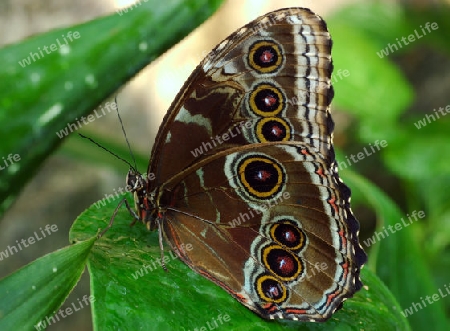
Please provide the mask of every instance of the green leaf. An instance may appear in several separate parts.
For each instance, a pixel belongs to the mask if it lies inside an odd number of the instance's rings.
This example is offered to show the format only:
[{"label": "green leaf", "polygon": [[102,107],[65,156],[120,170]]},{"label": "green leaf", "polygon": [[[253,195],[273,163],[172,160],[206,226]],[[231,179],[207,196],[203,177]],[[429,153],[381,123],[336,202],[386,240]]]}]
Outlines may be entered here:
[{"label": "green leaf", "polygon": [[[388,141],[390,142],[389,147],[384,150],[383,156],[387,166],[399,177],[408,180],[416,180],[431,179],[438,175],[441,176],[450,176],[450,168],[448,164],[450,157],[450,148],[448,148],[448,133],[450,125],[450,114],[446,117],[442,117],[430,123],[425,121],[425,117],[417,119],[415,123],[410,122],[396,127],[395,132]],[[431,109],[426,115],[436,115]],[[417,129],[418,123],[427,124]],[[390,131],[394,132],[394,128]]]},{"label": "green leaf", "polygon": [[[195,273],[177,258],[174,253],[167,250],[164,252],[168,271],[164,271],[158,262],[161,256],[157,232],[150,232],[140,223],[130,228],[131,216],[123,205],[115,217],[113,226],[95,245],[89,258],[88,266],[91,278],[91,293],[96,299],[92,306],[94,330],[106,329],[135,330],[142,329],[163,330],[193,330],[212,325],[222,316],[224,330],[372,330],[388,329],[395,325],[397,330],[410,330],[406,321],[399,313],[400,309],[393,296],[374,274],[364,268],[362,274],[363,281],[369,290],[363,289],[357,293],[355,297],[346,301],[343,309],[338,312],[326,323],[301,323],[289,321],[265,321],[243,306],[222,289],[208,280]],[[94,204],[75,221],[70,234],[71,240],[85,240],[107,226],[119,199],[99,208]]]},{"label": "green leaf", "polygon": [[[371,1],[366,3],[353,4],[345,7],[333,14],[332,22],[339,21],[363,34],[369,40],[375,44],[379,52],[382,48],[388,50],[388,44],[395,45],[399,47],[392,46],[387,57],[395,56],[401,53],[409,52],[412,49],[421,47],[425,44],[440,48],[448,53],[450,49],[447,37],[450,31],[450,23],[447,18],[450,13],[450,7],[446,6],[413,6],[396,2],[385,3],[376,1]],[[414,35],[414,41],[407,40],[410,35]],[[432,22],[436,24],[431,27]],[[353,42],[350,38],[349,43]]]},{"label": "green leaf", "polygon": [[382,3],[374,1],[370,1],[365,3],[357,3],[343,7],[333,14],[333,20],[340,21],[347,26],[351,26],[359,31],[375,44],[378,50],[387,46],[389,42],[394,42],[400,36],[407,35],[412,31],[408,19],[407,6],[395,2],[387,3]]},{"label": "green leaf", "polygon": [[[398,68],[388,60],[379,58],[376,53],[377,49],[373,42],[367,39],[364,34],[345,24],[341,19],[338,24],[333,21],[329,24],[334,42],[333,53],[333,61],[335,68],[333,75],[334,86],[336,91],[334,100],[336,105],[348,110],[364,120],[371,121],[375,119],[393,122],[412,101],[412,88]],[[380,108],[380,100],[390,100],[389,104],[385,103]],[[347,76],[341,75],[339,70],[348,70]]]},{"label": "green leaf", "polygon": [[84,270],[87,258],[96,239],[95,237],[85,241],[62,249],[42,257],[4,278],[0,282],[0,330],[34,330],[39,321],[45,322],[45,318],[53,316],[72,290],[79,280]]},{"label": "green leaf", "polygon": [[[218,0],[152,0],[143,2],[121,15],[117,13],[82,24],[52,31],[32,37],[17,44],[7,46],[0,50],[0,122],[2,123],[0,153],[0,157],[17,156],[16,161],[0,172],[0,215],[13,203],[18,192],[37,170],[42,162],[62,141],[58,135],[63,129],[68,134],[115,110],[114,106],[100,108],[88,117],[86,115],[154,59],[179,41],[212,14],[222,1]],[[26,66],[24,59],[31,63]],[[69,45],[62,48],[58,44]],[[69,123],[73,125],[71,129],[67,127]]]},{"label": "green leaf", "polygon": [[[368,266],[378,274],[399,301],[403,309],[410,309],[414,303],[421,302],[421,298],[438,293],[439,289],[433,282],[420,247],[415,239],[414,229],[414,222],[420,221],[420,210],[416,210],[415,217],[408,218],[382,191],[365,179],[347,169],[341,171],[346,184],[352,188],[353,196],[363,197],[368,205],[375,209],[379,222],[377,229],[378,237],[375,233],[370,242],[366,240],[361,244],[366,251],[370,246],[371,251]],[[409,316],[410,323],[416,330],[424,330],[433,324],[433,330],[448,330],[448,323],[446,319],[442,300],[433,303],[431,307],[425,307]],[[413,215],[412,210],[409,214]],[[393,231],[389,230],[391,226]]]},{"label": "green leaf", "polygon": [[[381,50],[380,43],[367,32],[371,24],[375,24],[378,30],[399,24],[392,22],[386,26],[385,22],[389,22],[388,17],[384,20],[377,15],[389,16],[386,10],[371,10],[380,6],[364,5],[355,7],[360,9],[354,14],[354,6],[347,7],[326,20],[333,39],[333,48],[332,52],[334,68],[332,80],[335,91],[334,105],[347,111],[360,119],[359,133],[363,141],[371,142],[384,136],[384,127],[397,122],[400,116],[413,101],[413,90],[411,85],[397,66],[388,57],[379,55]],[[367,30],[359,28],[363,25]],[[384,123],[380,127],[379,123]]]}]

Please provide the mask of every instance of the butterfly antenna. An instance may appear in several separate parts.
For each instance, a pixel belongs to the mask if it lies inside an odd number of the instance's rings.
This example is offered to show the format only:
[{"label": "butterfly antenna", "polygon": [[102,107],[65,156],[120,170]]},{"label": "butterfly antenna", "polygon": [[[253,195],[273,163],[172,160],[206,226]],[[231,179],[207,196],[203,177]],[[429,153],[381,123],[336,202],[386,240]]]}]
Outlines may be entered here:
[{"label": "butterfly antenna", "polygon": [[132,167],[134,166],[126,160],[121,157],[113,152],[109,150],[95,141],[91,138],[79,133],[78,133],[80,137],[87,139],[102,149],[106,151],[127,164],[133,169],[135,170],[136,168]]},{"label": "butterfly antenna", "polygon": [[116,109],[119,120],[121,124],[121,127],[128,146],[129,151],[131,155],[135,166],[131,168],[133,168],[137,173],[137,166],[135,158],[129,143],[129,141],[127,137],[126,132],[124,128],[123,122],[120,115],[118,108],[117,97],[115,97]]}]

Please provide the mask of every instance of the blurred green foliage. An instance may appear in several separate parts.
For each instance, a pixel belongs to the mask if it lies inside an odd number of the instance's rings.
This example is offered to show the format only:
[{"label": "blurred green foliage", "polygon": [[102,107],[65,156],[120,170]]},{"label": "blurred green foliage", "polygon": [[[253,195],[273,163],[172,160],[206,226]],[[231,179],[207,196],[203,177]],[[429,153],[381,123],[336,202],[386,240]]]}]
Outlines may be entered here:
[{"label": "blurred green foliage", "polygon": [[[422,308],[407,317],[413,330],[424,330],[432,325],[434,330],[447,330],[450,301],[440,295],[439,290],[444,290],[449,280],[450,244],[450,204],[448,199],[450,184],[450,150],[448,143],[450,125],[450,102],[448,95],[443,97],[444,102],[438,107],[448,108],[449,112],[440,112],[438,117],[432,104],[433,100],[427,100],[429,107],[416,109],[416,95],[413,85],[402,69],[402,65],[407,66],[417,53],[430,50],[446,57],[448,69],[450,65],[450,24],[448,20],[450,10],[448,6],[420,9],[376,2],[371,4],[353,5],[336,13],[326,20],[334,40],[333,56],[335,68],[347,69],[350,75],[335,84],[335,107],[352,114],[351,134],[345,139],[359,142],[337,160],[346,160],[346,156],[368,149],[377,141],[385,141],[387,146],[365,160],[351,165],[352,170],[360,171],[391,190],[393,202],[388,200],[385,195],[371,187],[345,170],[341,171],[344,180],[352,188],[355,205],[369,203],[376,212],[378,237],[368,236],[377,242],[370,246],[369,266],[373,268],[394,294],[404,309],[412,307],[414,303],[421,303]],[[408,217],[421,210],[425,217],[409,225]],[[421,299],[438,293],[438,300],[425,301],[425,306]],[[412,34],[422,36],[407,44],[403,42]],[[443,78],[438,82],[450,88],[450,80]],[[395,230],[396,223],[401,230],[392,233],[388,226]],[[433,23],[439,28],[426,30]],[[397,182],[393,191],[391,181]]]},{"label": "blurred green foliage", "polygon": [[[369,261],[362,275],[370,291],[362,290],[325,324],[302,324],[301,329],[354,330],[408,330],[410,325],[413,330],[449,330],[450,300],[443,298],[425,306],[421,299],[437,293],[449,285],[450,255],[450,205],[448,201],[450,185],[450,148],[446,145],[450,124],[450,116],[437,117],[433,107],[418,109],[414,106],[417,94],[410,78],[406,76],[401,64],[424,48],[444,55],[450,61],[450,24],[448,7],[418,9],[399,5],[371,2],[346,8],[325,19],[334,40],[333,50],[335,99],[333,106],[350,115],[351,125],[344,140],[355,142],[349,149],[344,145],[337,159],[342,162],[378,141],[386,141],[387,145],[366,159],[339,169],[343,179],[353,190],[353,206],[365,206],[375,211],[378,233],[395,226],[415,211],[423,211],[426,217],[369,245],[366,237],[362,247],[369,251]],[[0,155],[21,154],[22,161],[0,173],[0,189],[1,213],[9,207],[22,187],[32,176],[43,160],[62,142],[54,133],[76,118],[87,114],[149,62],[179,40],[213,12],[220,1],[172,1],[162,4],[153,3],[143,4],[123,17],[113,15],[78,26],[50,32],[4,48],[0,52],[3,65],[0,69],[0,120],[3,126]],[[300,328],[288,323],[267,324],[254,316],[216,286],[193,273],[179,261],[173,261],[169,276],[160,270],[144,281],[131,283],[122,277],[159,254],[156,237],[148,235],[142,227],[129,228],[125,211],[120,211],[113,229],[93,245],[81,245],[50,258],[73,272],[71,282],[62,276],[56,280],[67,284],[58,293],[56,301],[47,302],[46,310],[34,315],[35,321],[47,315],[64,300],[79,275],[79,267],[89,251],[88,266],[92,278],[91,291],[102,300],[92,305],[94,325],[131,325],[137,328],[140,320],[151,320],[164,327],[179,328],[169,316],[183,314],[186,329],[206,324],[210,317],[232,310],[232,329],[250,329],[248,320],[259,330]],[[64,56],[56,52],[24,69],[18,67],[17,60],[25,57],[30,50],[50,43],[70,30],[91,36],[77,40],[80,44]],[[112,214],[114,205],[99,210],[92,207],[79,217],[71,232],[71,241],[91,240]],[[0,311],[7,312],[8,303],[6,293],[26,283],[21,270],[0,281]],[[16,297],[16,304],[11,316],[18,321],[43,300],[47,301],[53,290],[41,292],[39,299],[21,308],[20,300],[27,301],[31,294],[26,291]],[[390,45],[422,28],[428,22],[436,22],[439,28],[393,52],[388,51]],[[95,158],[87,144],[75,150],[76,156],[86,160]],[[360,172],[390,190],[390,197],[355,172]],[[422,303],[422,309],[415,310],[405,319],[399,310],[410,309],[414,303]],[[126,146],[115,146],[99,138],[100,142],[119,154]],[[164,296],[164,288],[172,287],[180,292],[178,296]],[[164,23],[170,15],[177,24],[170,29]],[[129,301],[122,303],[124,296],[112,294],[129,290]],[[43,283],[48,275],[44,269],[36,280]],[[173,309],[156,309],[161,302],[172,305]],[[146,167],[146,156],[138,156],[138,163]],[[374,273],[384,282],[395,298],[381,284]],[[105,278],[111,277],[108,287],[101,286]],[[0,317],[0,326],[12,322]],[[336,76],[340,71],[346,70],[348,75]],[[120,237],[120,233],[130,233],[129,237]],[[38,266],[43,264],[41,259],[33,262]],[[388,185],[395,181],[395,191]],[[450,85],[443,77],[440,83]],[[363,229],[365,220],[360,219]],[[445,108],[450,102],[440,105]]]}]

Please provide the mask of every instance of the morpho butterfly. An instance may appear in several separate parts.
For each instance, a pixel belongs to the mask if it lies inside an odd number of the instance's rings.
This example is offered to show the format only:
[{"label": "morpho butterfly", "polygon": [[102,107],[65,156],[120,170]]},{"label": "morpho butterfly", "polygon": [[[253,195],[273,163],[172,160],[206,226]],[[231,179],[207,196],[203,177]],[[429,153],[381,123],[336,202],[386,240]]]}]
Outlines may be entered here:
[{"label": "morpho butterfly", "polygon": [[[319,16],[304,8],[289,8],[271,12],[245,25],[215,47],[193,72],[171,105],[157,134],[146,176],[132,168],[127,175],[127,183],[134,194],[137,213],[132,214],[151,230],[159,230],[160,246],[164,239],[186,264],[196,272],[220,286],[250,310],[267,319],[282,318],[305,321],[324,321],[342,306],[342,302],[361,288],[360,270],[367,258],[358,241],[359,225],[350,208],[350,190],[339,178],[332,141],[334,123],[330,114],[330,103],[333,97],[331,48],[332,42],[325,23]],[[189,243],[194,249],[187,251],[181,249]]]}]

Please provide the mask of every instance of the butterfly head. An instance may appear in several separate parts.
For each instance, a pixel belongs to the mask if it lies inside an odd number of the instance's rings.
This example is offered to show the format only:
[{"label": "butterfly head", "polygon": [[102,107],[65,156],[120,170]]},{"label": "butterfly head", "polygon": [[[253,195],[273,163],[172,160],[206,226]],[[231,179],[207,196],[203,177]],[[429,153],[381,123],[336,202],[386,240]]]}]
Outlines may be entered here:
[{"label": "butterfly head", "polygon": [[135,208],[140,220],[146,223],[150,218],[149,212],[151,209],[150,205],[151,205],[147,195],[147,181],[145,177],[133,168],[130,168],[126,178],[126,182],[128,190],[133,193],[134,197],[135,204]]}]

